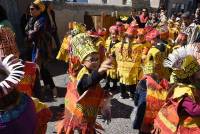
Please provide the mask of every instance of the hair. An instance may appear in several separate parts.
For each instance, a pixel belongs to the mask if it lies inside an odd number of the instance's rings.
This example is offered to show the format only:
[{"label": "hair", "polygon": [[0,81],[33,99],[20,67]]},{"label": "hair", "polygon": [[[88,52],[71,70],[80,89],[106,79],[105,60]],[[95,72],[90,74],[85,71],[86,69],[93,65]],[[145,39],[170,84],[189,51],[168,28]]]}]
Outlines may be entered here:
[{"label": "hair", "polygon": [[132,43],[130,40],[128,43],[128,58],[130,56],[131,58],[132,48],[131,47]]},{"label": "hair", "polygon": [[2,7],[4,6],[0,5],[0,21],[5,20],[7,19],[7,15],[6,10]]},{"label": "hair", "polygon": [[40,7],[36,4],[32,2],[30,5],[31,7],[32,5],[35,9],[40,10]]},{"label": "hair", "polygon": [[[132,51],[131,47],[132,43],[130,40],[128,43],[128,56],[130,56],[132,52]],[[122,42],[120,50],[121,55],[123,55],[123,49],[125,42],[125,38],[126,38],[125,36],[122,40]]]},{"label": "hair", "polygon": [[122,56],[123,54],[123,49],[125,41],[125,37],[123,37],[121,42],[122,42],[120,49],[120,52]]}]

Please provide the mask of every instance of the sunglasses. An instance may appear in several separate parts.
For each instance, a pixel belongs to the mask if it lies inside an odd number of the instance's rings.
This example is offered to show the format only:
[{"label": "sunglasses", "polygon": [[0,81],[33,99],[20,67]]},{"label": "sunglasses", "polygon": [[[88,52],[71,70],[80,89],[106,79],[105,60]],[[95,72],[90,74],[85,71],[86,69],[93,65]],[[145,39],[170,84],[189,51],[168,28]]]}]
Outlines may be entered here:
[{"label": "sunglasses", "polygon": [[99,58],[97,57],[89,57],[89,58],[84,60],[88,61],[92,63],[95,62],[97,62],[99,61]]},{"label": "sunglasses", "polygon": [[31,11],[35,10],[35,8],[30,8]]}]

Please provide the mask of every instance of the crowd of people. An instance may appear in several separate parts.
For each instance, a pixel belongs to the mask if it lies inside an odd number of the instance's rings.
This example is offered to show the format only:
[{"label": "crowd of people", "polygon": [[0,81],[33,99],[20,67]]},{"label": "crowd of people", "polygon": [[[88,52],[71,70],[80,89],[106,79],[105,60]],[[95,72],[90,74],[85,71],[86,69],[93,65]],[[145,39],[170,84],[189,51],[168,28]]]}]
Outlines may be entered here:
[{"label": "crowd of people", "polygon": [[[23,53],[18,51],[14,28],[8,20],[6,12],[2,6],[0,6],[0,43],[1,47],[0,56],[0,129],[0,134],[11,134],[15,133],[26,134],[46,134],[47,124],[52,117],[52,113],[46,104],[40,101],[43,94],[40,82],[40,77],[44,82],[44,90],[50,90],[52,93],[52,98],[57,96],[57,90],[47,66],[50,59],[58,52],[56,58],[68,63],[67,73],[69,77],[67,84],[67,91],[65,97],[65,107],[64,116],[56,123],[56,129],[58,134],[73,134],[76,130],[82,134],[95,134],[104,129],[96,121],[97,115],[101,114],[103,119],[109,124],[111,121],[111,101],[113,96],[112,92],[118,90],[119,84],[120,99],[126,99],[128,98],[134,102],[134,106],[133,112],[135,116],[131,120],[133,129],[138,129],[140,134],[147,134],[151,133],[158,134],[200,134],[200,94],[199,90],[200,86],[200,56],[199,52],[200,34],[200,9],[197,8],[194,15],[188,11],[181,14],[174,14],[170,17],[167,17],[167,12],[163,9],[155,13],[149,13],[147,9],[142,9],[139,15],[133,9],[129,18],[116,18],[116,23],[109,28],[87,29],[87,25],[77,22],[69,22],[69,30],[66,34],[61,45],[58,36],[54,10],[53,12],[51,0],[36,0],[29,5],[28,11],[22,17],[22,29],[26,47]],[[106,80],[105,86],[100,85],[100,80]]]},{"label": "crowd of people", "polygon": [[[134,109],[133,111],[135,115],[132,119],[132,125],[133,129],[138,129],[140,134],[157,133],[167,134],[174,133],[190,133],[195,134],[199,133],[199,96],[198,92],[199,78],[199,21],[200,17],[199,9],[196,10],[194,17],[192,13],[186,12],[180,14],[173,14],[169,19],[166,15],[167,13],[163,8],[158,12],[149,14],[147,9],[143,9],[140,15],[137,15],[136,10],[132,11],[130,17],[125,19],[118,17],[115,24],[108,29],[102,28],[95,30],[89,29],[83,24],[76,22],[69,23],[69,30],[65,36],[59,52],[56,59],[66,61],[69,65],[68,72],[70,79],[67,85],[67,92],[65,98],[65,116],[57,125],[58,134],[64,132],[69,133],[74,133],[74,129],[78,129],[80,133],[96,133],[98,129],[102,129],[96,121],[97,115],[101,112],[103,118],[109,123],[111,119],[111,106],[110,102],[112,98],[112,92],[118,89],[119,82],[120,99],[124,99],[128,98],[134,101]],[[99,83],[102,79],[106,80],[105,86],[100,86]]]}]

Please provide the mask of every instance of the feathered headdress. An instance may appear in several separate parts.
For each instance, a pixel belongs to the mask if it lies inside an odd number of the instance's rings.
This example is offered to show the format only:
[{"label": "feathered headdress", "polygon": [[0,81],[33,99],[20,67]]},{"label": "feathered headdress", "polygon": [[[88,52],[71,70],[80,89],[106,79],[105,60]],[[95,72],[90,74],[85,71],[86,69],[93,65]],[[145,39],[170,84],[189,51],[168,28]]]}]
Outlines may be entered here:
[{"label": "feathered headdress", "polygon": [[200,67],[197,61],[197,59],[195,55],[196,50],[197,52],[196,48],[190,45],[187,45],[174,50],[163,63],[164,67],[167,67],[172,68],[178,79],[183,79],[187,78],[191,76],[196,72],[200,70]]},{"label": "feathered headdress", "polygon": [[20,81],[24,75],[24,73],[23,69],[24,65],[22,63],[19,59],[15,58],[13,54],[9,55],[2,60],[4,61],[0,61],[0,69],[1,73],[0,74],[1,79],[3,79],[0,83],[0,97],[2,97],[8,94],[13,90],[14,90],[15,87]]}]

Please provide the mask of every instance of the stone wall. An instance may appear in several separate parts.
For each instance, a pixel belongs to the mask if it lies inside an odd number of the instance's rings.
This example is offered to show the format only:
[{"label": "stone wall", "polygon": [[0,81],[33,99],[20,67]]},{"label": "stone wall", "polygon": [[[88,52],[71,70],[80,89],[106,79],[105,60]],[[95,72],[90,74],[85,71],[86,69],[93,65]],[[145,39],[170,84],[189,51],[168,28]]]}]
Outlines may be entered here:
[{"label": "stone wall", "polygon": [[[196,9],[192,8],[196,5],[194,5],[194,0],[168,0],[168,6],[167,4],[168,10],[168,15],[171,15],[173,11],[176,11],[173,9],[173,5],[176,4],[184,4],[184,11],[191,11],[192,12]],[[192,7],[187,7],[190,5],[188,4],[192,4],[190,6]]]},{"label": "stone wall", "polygon": [[126,14],[128,15],[131,10],[131,7],[129,6],[121,6],[103,5],[88,4],[74,3],[63,3],[56,4],[55,2],[54,9],[55,7],[56,18],[57,26],[58,24],[58,29],[59,37],[62,39],[68,29],[68,23],[74,21],[80,22],[84,23],[84,16],[85,12],[88,12],[89,15],[101,15],[102,12],[105,12],[105,14],[110,15],[111,15],[111,12],[116,11],[117,11],[122,14]]}]

